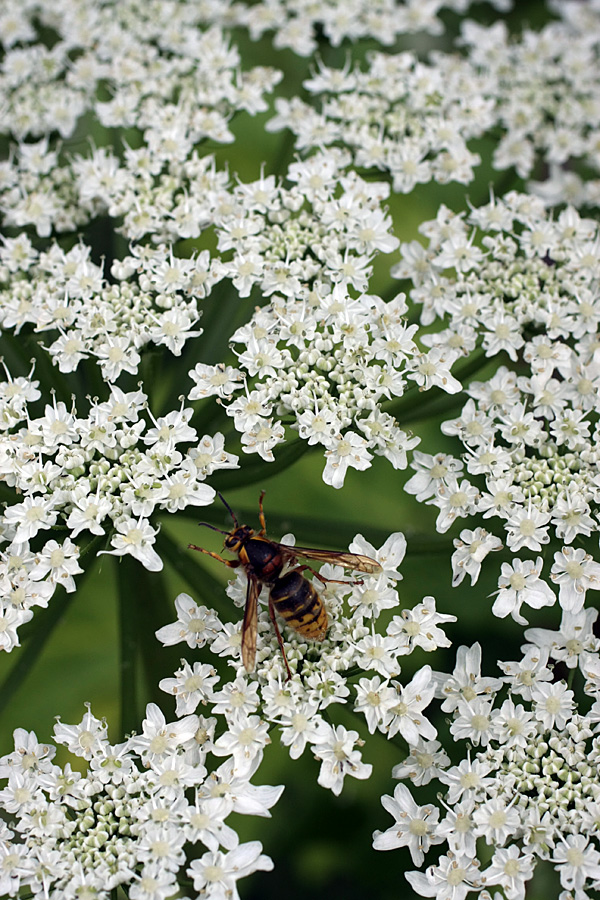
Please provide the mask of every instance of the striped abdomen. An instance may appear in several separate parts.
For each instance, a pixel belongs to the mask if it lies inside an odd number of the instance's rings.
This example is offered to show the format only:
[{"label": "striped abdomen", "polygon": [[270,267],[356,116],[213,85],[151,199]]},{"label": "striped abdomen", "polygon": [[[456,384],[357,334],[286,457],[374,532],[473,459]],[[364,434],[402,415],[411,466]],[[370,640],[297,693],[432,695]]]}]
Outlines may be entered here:
[{"label": "striped abdomen", "polygon": [[289,626],[295,629],[298,633],[311,640],[323,640],[326,634],[328,626],[327,614],[321,598],[312,584],[297,571],[291,571],[276,581],[271,588],[270,597],[277,612]]}]

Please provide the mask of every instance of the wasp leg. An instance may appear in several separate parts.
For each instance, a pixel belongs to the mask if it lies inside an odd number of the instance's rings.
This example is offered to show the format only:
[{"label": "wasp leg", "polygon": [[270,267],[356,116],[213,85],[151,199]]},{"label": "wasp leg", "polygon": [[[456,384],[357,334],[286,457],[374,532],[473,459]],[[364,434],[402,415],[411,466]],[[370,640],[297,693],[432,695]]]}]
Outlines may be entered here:
[{"label": "wasp leg", "polygon": [[259,536],[264,536],[266,533],[266,523],[263,506],[263,502],[265,491],[263,490],[260,495],[259,500],[259,519],[261,526],[261,531],[259,532]]},{"label": "wasp leg", "polygon": [[292,674],[287,659],[281,634],[276,620],[274,608],[271,598],[270,597],[268,606],[270,618],[274,628],[279,645],[287,672],[287,681],[291,680]]},{"label": "wasp leg", "polygon": [[229,560],[224,558],[216,552],[213,552],[192,544],[188,544],[188,549],[192,549],[206,554],[219,561],[229,567],[233,568],[237,567],[241,564],[240,560]]},{"label": "wasp leg", "polygon": [[324,577],[316,570],[305,563],[294,568],[294,571],[301,572],[307,570],[311,572],[313,576],[319,579],[323,584],[332,583],[340,584],[359,585],[364,583],[363,579],[355,580],[338,580]]}]

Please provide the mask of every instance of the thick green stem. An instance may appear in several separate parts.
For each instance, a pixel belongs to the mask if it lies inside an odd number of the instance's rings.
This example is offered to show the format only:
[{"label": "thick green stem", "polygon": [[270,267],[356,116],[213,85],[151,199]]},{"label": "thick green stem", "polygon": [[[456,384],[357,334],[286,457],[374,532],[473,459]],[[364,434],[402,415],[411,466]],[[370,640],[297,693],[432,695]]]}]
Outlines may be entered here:
[{"label": "thick green stem", "polygon": [[119,610],[118,619],[119,623],[120,689],[121,733],[124,737],[139,729],[139,720],[137,704],[138,684],[137,664],[139,632],[138,597],[138,579],[140,563],[128,556],[116,560]]}]

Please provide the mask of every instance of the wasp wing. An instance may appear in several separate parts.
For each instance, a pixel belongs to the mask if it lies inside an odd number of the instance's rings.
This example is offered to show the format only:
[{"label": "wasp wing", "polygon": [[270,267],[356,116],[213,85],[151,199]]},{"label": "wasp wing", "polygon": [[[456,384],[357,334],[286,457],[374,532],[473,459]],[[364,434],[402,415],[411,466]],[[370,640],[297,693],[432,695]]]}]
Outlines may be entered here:
[{"label": "wasp wing", "polygon": [[375,574],[383,570],[381,566],[376,560],[366,556],[343,551],[334,551],[330,550],[277,544],[285,557],[292,558],[301,557],[340,566],[369,574]]},{"label": "wasp wing", "polygon": [[246,572],[247,578],[247,588],[246,601],[242,629],[241,643],[242,659],[246,671],[250,673],[254,670],[257,644],[257,603],[261,588],[260,582],[252,572]]}]

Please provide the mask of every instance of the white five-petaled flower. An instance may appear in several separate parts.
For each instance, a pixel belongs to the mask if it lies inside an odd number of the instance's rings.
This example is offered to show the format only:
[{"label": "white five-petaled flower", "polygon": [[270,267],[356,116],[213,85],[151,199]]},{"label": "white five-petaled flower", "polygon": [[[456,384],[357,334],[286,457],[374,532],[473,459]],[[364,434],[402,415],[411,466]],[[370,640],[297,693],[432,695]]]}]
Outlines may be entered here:
[{"label": "white five-petaled flower", "polygon": [[366,779],[370,777],[372,770],[372,764],[363,763],[360,750],[355,748],[362,743],[357,731],[349,731],[341,725],[334,727],[326,723],[326,727],[312,746],[313,753],[317,759],[321,760],[321,766],[318,777],[318,783],[323,787],[330,789],[336,796],[341,793],[346,775],[359,779]]}]

